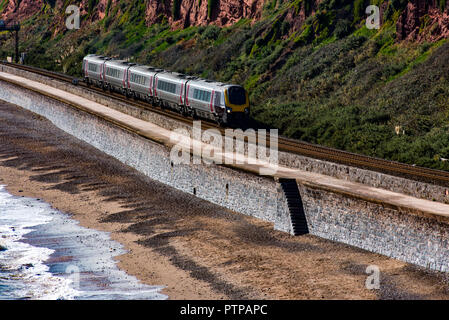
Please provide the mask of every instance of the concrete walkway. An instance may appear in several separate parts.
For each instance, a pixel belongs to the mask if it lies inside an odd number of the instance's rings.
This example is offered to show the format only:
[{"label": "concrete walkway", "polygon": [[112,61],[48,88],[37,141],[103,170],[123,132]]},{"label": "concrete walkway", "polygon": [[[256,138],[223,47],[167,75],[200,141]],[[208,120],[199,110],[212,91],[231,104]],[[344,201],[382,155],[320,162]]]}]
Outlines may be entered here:
[{"label": "concrete walkway", "polygon": [[[281,166],[275,166],[269,163],[257,160],[257,164],[231,164],[227,166],[259,174],[263,171],[267,172],[272,171],[274,177],[295,179],[301,184],[316,188],[327,190],[372,202],[379,203],[408,210],[417,211],[433,215],[449,217],[449,205],[422,199],[378,188],[368,186],[358,183],[343,180],[324,175]],[[82,97],[70,93],[32,80],[6,73],[0,72],[0,79],[26,88],[39,93],[46,95],[77,108],[104,118],[122,127],[136,132],[142,136],[163,144],[170,148],[176,145],[189,149],[193,144],[210,147],[210,145],[198,141],[194,141],[189,137],[183,137],[175,134],[171,131],[146,121],[128,115]],[[221,156],[224,160],[234,159],[235,155],[216,151],[215,156]],[[248,159],[237,157],[242,161]]]}]

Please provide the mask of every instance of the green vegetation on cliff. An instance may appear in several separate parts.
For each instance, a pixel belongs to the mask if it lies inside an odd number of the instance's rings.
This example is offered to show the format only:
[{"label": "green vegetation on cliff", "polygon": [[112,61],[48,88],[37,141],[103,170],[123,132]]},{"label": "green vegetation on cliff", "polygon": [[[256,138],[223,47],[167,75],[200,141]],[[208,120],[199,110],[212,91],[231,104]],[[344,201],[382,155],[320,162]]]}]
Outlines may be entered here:
[{"label": "green vegetation on cliff", "polygon": [[[316,8],[311,0],[268,1],[264,8],[263,18],[255,23],[244,19],[230,27],[220,28],[215,25],[191,27],[181,30],[173,30],[167,22],[167,17],[161,16],[158,23],[148,26],[145,21],[145,1],[121,1],[113,6],[109,0],[104,19],[84,27],[82,31],[57,31],[51,23],[52,9],[44,10],[23,23],[26,34],[20,50],[28,52],[28,62],[48,69],[62,71],[74,75],[80,75],[82,57],[88,53],[100,53],[222,81],[242,84],[249,90],[254,120],[264,125],[278,128],[283,135],[354,152],[435,168],[449,170],[449,139],[449,43],[445,40],[430,43],[396,42],[396,23],[407,2],[402,0],[389,1],[384,12],[381,30],[368,30],[364,25],[365,11],[368,1],[324,0]],[[289,13],[299,14],[301,10],[310,13],[298,29],[293,28],[291,19],[287,19]],[[12,52],[12,43],[7,34],[2,34],[2,56]],[[180,1],[174,1],[172,16],[178,17]],[[208,0],[209,18],[216,2]],[[427,20],[422,18],[423,29]],[[443,1],[439,1],[440,7],[444,8]]]}]

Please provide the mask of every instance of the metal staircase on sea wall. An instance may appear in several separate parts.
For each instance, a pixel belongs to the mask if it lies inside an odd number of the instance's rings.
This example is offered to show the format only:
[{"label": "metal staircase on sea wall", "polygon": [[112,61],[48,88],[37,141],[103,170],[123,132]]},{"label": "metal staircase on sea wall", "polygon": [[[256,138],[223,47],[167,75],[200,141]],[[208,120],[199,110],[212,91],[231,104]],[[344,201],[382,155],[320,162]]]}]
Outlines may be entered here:
[{"label": "metal staircase on sea wall", "polygon": [[296,180],[292,179],[279,179],[279,183],[281,184],[283,191],[286,197],[291,219],[292,226],[294,235],[303,235],[309,233],[306,217],[304,211],[303,205],[301,197]]}]

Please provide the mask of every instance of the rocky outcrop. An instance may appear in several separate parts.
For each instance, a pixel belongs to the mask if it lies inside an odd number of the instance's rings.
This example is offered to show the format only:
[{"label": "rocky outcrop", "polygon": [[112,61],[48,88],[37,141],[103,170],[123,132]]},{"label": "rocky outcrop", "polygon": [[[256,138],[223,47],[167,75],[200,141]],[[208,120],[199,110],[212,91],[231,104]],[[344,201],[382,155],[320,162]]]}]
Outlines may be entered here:
[{"label": "rocky outcrop", "polygon": [[449,4],[448,0],[444,11],[441,10],[436,0],[424,1],[426,0],[414,0],[409,2],[406,8],[399,17],[397,24],[397,40],[402,41],[400,40],[416,41],[420,42],[425,41],[434,42],[444,38],[449,38],[449,14],[448,10]]},{"label": "rocky outcrop", "polygon": [[[4,20],[8,23],[15,21],[20,22],[29,18],[36,13],[43,10],[45,5],[50,6],[49,1],[39,0],[8,0],[8,3],[0,16]],[[106,14],[107,5],[109,0],[97,0],[95,7],[89,10],[89,0],[72,1],[72,3],[79,7],[81,16],[87,15],[90,13],[89,19],[85,20],[85,23],[98,21],[104,18]],[[56,0],[53,5],[53,17],[56,22],[64,22],[66,2],[62,0]],[[110,6],[111,9],[117,4],[118,0],[112,0]]]},{"label": "rocky outcrop", "polygon": [[179,0],[179,15],[173,18],[172,11],[172,6],[175,1],[169,0],[163,1],[151,0],[147,2],[146,19],[147,23],[150,24],[160,21],[161,17],[165,16],[173,26],[186,27],[194,25],[206,25],[212,23],[221,26],[228,26],[233,24],[243,18],[257,19],[261,17],[264,0],[216,0],[215,5],[212,9],[209,17],[208,0]]},{"label": "rocky outcrop", "polygon": [[8,0],[8,3],[5,8],[1,15],[1,19],[4,20],[8,24],[9,24],[15,21],[22,21],[30,17],[41,9],[44,3],[44,0],[35,0],[29,1],[21,0]]},{"label": "rocky outcrop", "polygon": [[[172,7],[175,1],[171,0],[146,0],[146,14],[143,18],[150,24],[160,21],[163,17],[168,18],[169,23],[174,27],[187,27],[193,25],[200,25],[215,24],[219,26],[228,26],[233,24],[243,18],[256,19],[260,18],[265,0],[217,0],[213,1],[214,5],[209,16],[208,0],[180,0],[176,2],[179,4],[179,14],[174,18],[172,12]],[[45,4],[49,5],[48,1],[40,0],[9,0],[1,16],[7,23],[14,21],[23,21],[42,10]],[[95,8],[88,8],[89,0],[81,0],[72,2],[79,6],[81,15],[86,15],[90,13],[89,19],[83,21],[92,22],[100,20],[105,17],[109,0],[100,0],[96,1]],[[64,6],[67,4],[62,0],[56,0],[54,3],[54,12],[56,20],[61,20],[64,16]],[[113,8],[118,4],[118,0],[112,0],[109,8]]]},{"label": "rocky outcrop", "polygon": [[242,1],[236,0],[229,0],[225,1],[219,1],[220,5],[212,14],[212,18],[214,18],[217,23],[221,25],[229,25],[234,23],[240,20],[241,18],[258,19],[261,17],[264,0],[246,0]]},{"label": "rocky outcrop", "polygon": [[[244,18],[256,20],[261,18],[264,5],[270,2],[266,0],[145,0],[146,9],[144,19],[150,25],[165,19],[175,28],[184,28],[191,26],[214,24],[220,26],[229,26]],[[443,38],[449,38],[449,0],[447,0],[445,12],[441,10],[441,0],[410,0],[397,21],[397,40],[422,41],[437,41]],[[48,7],[44,11],[44,6],[53,6],[53,19],[52,23],[54,34],[64,29],[65,18],[64,7],[68,1],[60,0],[53,1],[39,0],[7,0],[7,3],[0,17],[8,23],[25,20],[40,11],[47,12]],[[322,0],[307,0],[307,10],[303,2],[297,2],[298,8],[292,1],[292,5],[283,16],[284,21],[288,22],[290,27],[289,34],[300,30],[307,17],[316,13]],[[111,11],[121,2],[117,0],[96,0],[94,8],[89,8],[89,0],[71,1],[79,6],[81,15],[88,17],[82,20],[84,25],[103,19],[106,15],[108,4]],[[381,7],[381,15],[391,2],[383,1]],[[178,7],[175,15],[172,6],[176,3]],[[211,11],[208,7],[210,2],[214,3]]]},{"label": "rocky outcrop", "polygon": [[304,5],[301,6],[300,9],[295,8],[294,6],[289,9],[285,17],[285,21],[289,22],[290,28],[290,33],[295,32],[301,29],[302,26],[307,17],[308,17],[315,14],[317,10],[319,5],[323,0],[316,0],[311,3],[311,4],[307,11]]}]

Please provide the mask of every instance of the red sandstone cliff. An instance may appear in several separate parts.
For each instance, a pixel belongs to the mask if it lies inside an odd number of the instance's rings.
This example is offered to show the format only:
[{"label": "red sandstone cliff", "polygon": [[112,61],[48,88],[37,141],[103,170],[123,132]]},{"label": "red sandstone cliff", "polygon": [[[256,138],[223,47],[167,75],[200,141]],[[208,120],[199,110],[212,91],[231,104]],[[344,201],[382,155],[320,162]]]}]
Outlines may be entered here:
[{"label": "red sandstone cliff", "polygon": [[[206,25],[211,23],[221,26],[228,26],[234,24],[242,18],[257,20],[261,18],[264,4],[268,0],[216,0],[217,5],[208,18],[208,0],[180,0],[180,5],[178,19],[174,20],[172,16],[172,10],[173,0],[146,0],[146,10],[144,19],[149,24],[158,22],[164,15],[174,28],[183,28],[193,25]],[[411,0],[400,16],[397,23],[397,40],[426,41],[437,41],[443,38],[449,38],[449,0],[443,13],[439,8],[436,0]],[[48,1],[42,0],[9,0],[1,16],[8,24],[12,21],[22,21],[42,10]],[[295,8],[290,8],[282,18],[290,23],[291,33],[299,30],[307,17],[316,11],[321,0],[315,0],[310,6],[309,12],[305,12],[304,7],[297,12]],[[54,11],[55,16],[52,25],[56,27],[55,34],[64,28],[64,0],[55,0]],[[95,8],[91,9],[91,14],[88,19],[84,19],[84,24],[100,20],[105,17],[108,0],[98,0]],[[87,15],[89,11],[88,0],[81,0],[72,2],[78,4],[82,15]],[[120,2],[117,0],[111,0],[111,8],[115,7]],[[387,1],[382,4],[382,12],[386,9]]]},{"label": "red sandstone cliff", "polygon": [[425,1],[427,0],[414,0],[409,2],[406,8],[398,19],[397,26],[397,40],[428,41],[437,41],[443,38],[449,38],[449,1],[447,1],[445,11],[442,12],[435,0]]},{"label": "red sandstone cliff", "polygon": [[[192,25],[204,25],[212,23],[222,26],[227,26],[232,24],[243,18],[257,19],[261,17],[262,8],[265,0],[221,0],[217,1],[217,7],[213,10],[210,19],[208,16],[208,0],[180,0],[179,19],[173,21],[172,14],[172,0],[146,0],[146,13],[145,20],[150,24],[158,21],[162,15],[166,16],[172,26],[186,27]],[[1,15],[2,19],[6,20],[8,23],[12,21],[22,21],[30,17],[37,12],[41,11],[45,4],[45,0],[9,0],[8,4]],[[108,0],[99,0],[93,11],[89,21],[96,21],[104,18]],[[88,0],[82,0],[80,1],[73,1],[80,7],[81,15],[88,14]],[[60,12],[60,18],[64,15],[63,9],[64,5],[64,0],[57,0],[55,3],[55,12]],[[112,0],[111,9],[117,4],[118,0]]]},{"label": "red sandstone cliff", "polygon": [[[4,20],[8,23],[14,21],[22,21],[29,18],[37,12],[42,11],[47,1],[41,0],[8,0],[8,3],[0,16]],[[104,18],[108,0],[99,0],[92,12],[91,21],[96,21]],[[73,3],[79,6],[81,15],[84,15],[88,13],[88,0],[82,0],[78,1],[73,1]],[[64,16],[64,0],[56,0],[54,6],[56,14],[61,13],[56,18]],[[118,0],[112,0],[112,7],[116,4]]]},{"label": "red sandstone cliff", "polygon": [[180,4],[179,17],[176,21],[172,19],[172,1],[169,0],[165,1],[149,0],[147,3],[146,20],[149,24],[157,22],[161,14],[169,18],[169,22],[174,26],[186,27],[192,25],[205,25],[212,23],[221,26],[227,26],[232,24],[243,18],[257,19],[261,17],[263,4],[266,0],[223,0],[217,1],[217,7],[213,10],[210,19],[208,16],[208,0],[182,0]]},{"label": "red sandstone cliff", "polygon": [[18,0],[9,0],[9,1],[1,15],[2,19],[9,23],[12,21],[21,21],[26,19],[30,17],[41,9],[44,3],[44,0],[31,0],[27,1],[23,0],[22,1]]}]

